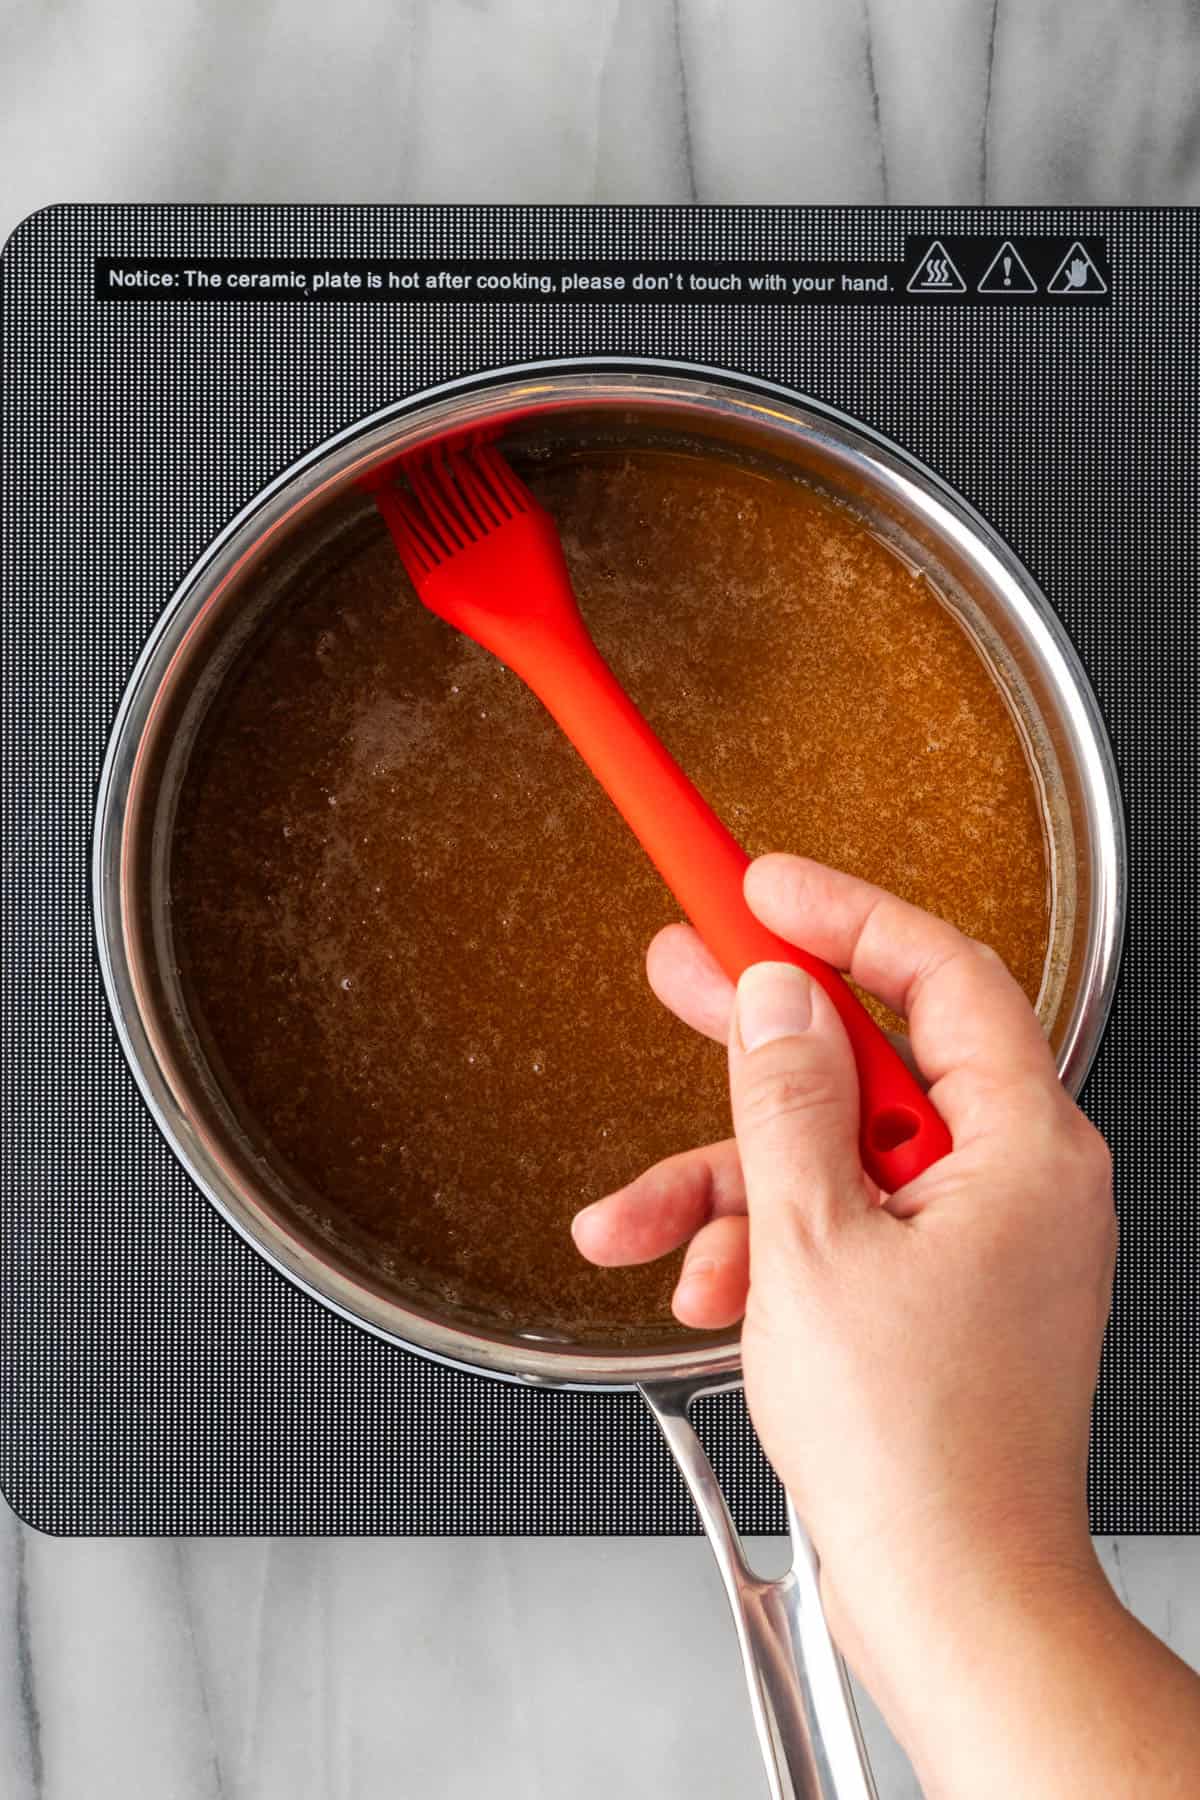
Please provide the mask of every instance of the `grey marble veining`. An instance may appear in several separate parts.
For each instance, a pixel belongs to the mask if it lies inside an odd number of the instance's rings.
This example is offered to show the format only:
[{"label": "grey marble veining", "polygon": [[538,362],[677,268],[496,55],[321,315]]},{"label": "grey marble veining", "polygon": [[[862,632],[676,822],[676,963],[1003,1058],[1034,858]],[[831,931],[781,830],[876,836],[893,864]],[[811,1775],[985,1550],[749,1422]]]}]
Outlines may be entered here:
[{"label": "grey marble veining", "polygon": [[[296,0],[0,0],[0,239],[32,208],[62,199],[935,202],[1200,201],[1200,8],[1188,0],[506,0]],[[32,1534],[0,1507],[0,1795],[12,1800],[506,1800],[757,1796],[763,1789],[724,1604],[702,1542],[68,1541]],[[1200,1546],[1191,1540],[1108,1540],[1100,1550],[1121,1597],[1186,1658],[1200,1666]],[[868,1715],[884,1800],[917,1794],[901,1757]]]}]

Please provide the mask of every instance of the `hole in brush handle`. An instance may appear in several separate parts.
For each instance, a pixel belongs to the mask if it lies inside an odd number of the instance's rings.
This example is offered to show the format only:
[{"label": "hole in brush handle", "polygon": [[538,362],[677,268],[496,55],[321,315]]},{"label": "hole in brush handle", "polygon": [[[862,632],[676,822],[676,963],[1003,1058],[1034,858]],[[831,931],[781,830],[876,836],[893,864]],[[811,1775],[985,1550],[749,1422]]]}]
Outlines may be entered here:
[{"label": "hole in brush handle", "polygon": [[902,1106],[889,1106],[874,1115],[868,1123],[867,1141],[871,1149],[878,1154],[886,1154],[911,1141],[921,1130],[922,1120],[915,1110]]}]

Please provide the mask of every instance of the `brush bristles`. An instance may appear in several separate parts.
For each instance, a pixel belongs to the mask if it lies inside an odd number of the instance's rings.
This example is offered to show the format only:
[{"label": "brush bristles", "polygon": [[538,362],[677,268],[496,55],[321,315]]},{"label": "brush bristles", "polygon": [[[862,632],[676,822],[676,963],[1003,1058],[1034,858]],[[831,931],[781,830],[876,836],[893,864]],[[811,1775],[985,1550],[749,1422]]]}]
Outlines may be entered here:
[{"label": "brush bristles", "polygon": [[527,489],[492,445],[480,443],[467,450],[437,450],[407,459],[404,467],[412,492],[408,496],[393,488],[376,496],[402,559],[415,582],[473,542],[477,542],[512,519],[531,510],[534,503]]}]

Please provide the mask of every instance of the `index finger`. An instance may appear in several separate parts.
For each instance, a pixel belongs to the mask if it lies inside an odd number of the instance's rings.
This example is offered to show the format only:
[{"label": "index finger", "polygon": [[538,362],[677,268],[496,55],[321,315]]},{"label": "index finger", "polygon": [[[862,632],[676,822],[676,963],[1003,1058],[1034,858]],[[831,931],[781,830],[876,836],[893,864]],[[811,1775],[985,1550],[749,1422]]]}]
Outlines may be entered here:
[{"label": "index finger", "polygon": [[1024,993],[996,953],[942,920],[862,880],[802,858],[775,854],[758,859],[747,871],[744,893],[753,911],[777,934],[825,960],[907,1019],[914,1056],[957,1143],[974,1122],[981,1094],[992,1103],[1004,1091],[1040,1086],[1062,1093],[1053,1057],[1035,1013]]}]

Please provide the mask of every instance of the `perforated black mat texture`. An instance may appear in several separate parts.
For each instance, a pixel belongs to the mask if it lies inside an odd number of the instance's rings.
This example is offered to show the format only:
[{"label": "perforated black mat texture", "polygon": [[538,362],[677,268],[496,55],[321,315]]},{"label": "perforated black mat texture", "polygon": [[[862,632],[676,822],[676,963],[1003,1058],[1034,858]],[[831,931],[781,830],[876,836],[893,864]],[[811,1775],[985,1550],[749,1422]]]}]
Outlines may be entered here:
[{"label": "perforated black mat texture", "polygon": [[[1114,1150],[1123,1243],[1094,1431],[1090,1497],[1097,1532],[1184,1532],[1199,1529],[1200,1255],[1197,1206],[1196,661],[1200,432],[1197,344],[1200,228],[1191,210],[659,208],[126,207],[52,208],[21,225],[3,256],[0,515],[3,693],[2,1007],[4,1123],[0,1227],[0,1487],[26,1521],[59,1533],[687,1533],[697,1520],[652,1422],[636,1395],[536,1392],[440,1368],[368,1336],[293,1289],[235,1235],[180,1170],[139,1097],[108,1016],[94,946],[88,863],[96,783],[118,701],[151,627],[206,544],[267,482],[342,427],[437,383],[539,358],[672,358],[762,377],[846,411],[929,463],[997,527],[1043,586],[1087,666],[1114,742],[1126,800],[1131,850],[1130,923],[1122,986],[1084,1101]],[[699,1418],[742,1530],[782,1530],[782,1501],[736,1394],[703,1401]],[[626,271],[627,287],[545,295],[509,284],[471,294],[317,289],[321,271],[428,272],[476,269]],[[892,271],[888,291],[770,298],[747,287],[754,269],[791,274],[805,264]],[[739,272],[742,286],[648,295],[629,286],[637,268]],[[250,266],[305,276],[293,291],[180,286],[188,266],[219,274]],[[993,267],[1007,239],[1020,264],[1013,294]]]}]

